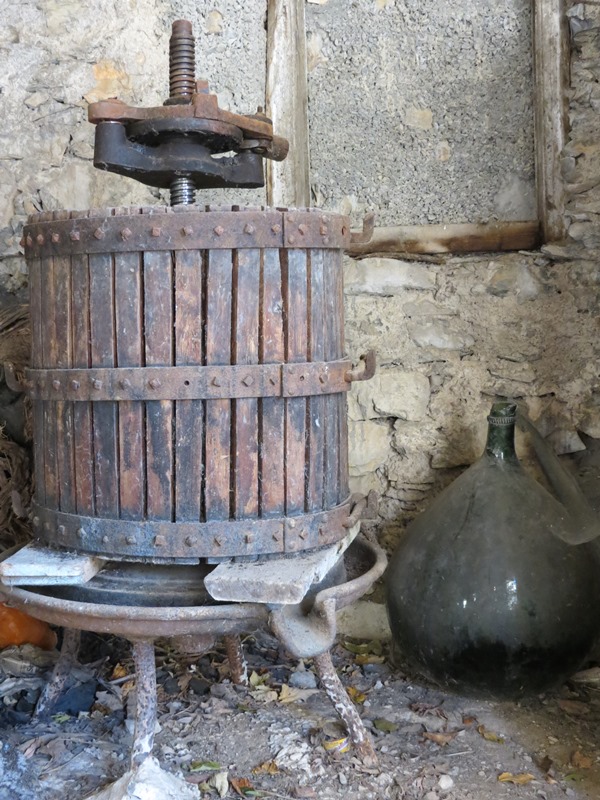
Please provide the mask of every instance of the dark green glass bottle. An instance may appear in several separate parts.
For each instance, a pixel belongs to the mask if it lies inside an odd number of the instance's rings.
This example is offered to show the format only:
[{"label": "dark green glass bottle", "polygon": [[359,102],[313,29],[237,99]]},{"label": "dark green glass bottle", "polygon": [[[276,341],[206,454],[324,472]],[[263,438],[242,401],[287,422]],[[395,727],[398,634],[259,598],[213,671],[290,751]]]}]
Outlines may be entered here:
[{"label": "dark green glass bottle", "polygon": [[551,688],[577,670],[595,644],[600,626],[600,576],[596,543],[571,545],[569,512],[522,468],[514,449],[515,404],[506,402],[493,405],[485,450],[481,458],[445,489],[409,527],[391,560],[387,574],[387,600],[390,625],[401,659],[405,666],[440,683],[467,692],[482,692],[499,696],[518,696]]}]

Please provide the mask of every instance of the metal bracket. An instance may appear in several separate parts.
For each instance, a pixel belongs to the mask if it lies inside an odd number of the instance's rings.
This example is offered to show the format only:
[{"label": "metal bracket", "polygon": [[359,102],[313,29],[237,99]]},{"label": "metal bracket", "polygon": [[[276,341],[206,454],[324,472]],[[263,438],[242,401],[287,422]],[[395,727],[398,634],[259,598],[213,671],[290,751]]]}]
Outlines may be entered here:
[{"label": "metal bracket", "polygon": [[336,612],[361,597],[384,572],[387,565],[386,555],[374,537],[361,534],[356,541],[362,544],[365,554],[371,563],[368,570],[353,580],[321,591],[316,596],[311,610],[307,615],[301,604],[283,606],[272,611],[270,619],[270,625],[273,632],[291,654],[298,658],[311,658],[329,650],[335,641],[336,631]]},{"label": "metal bracket", "polygon": [[14,364],[8,361],[3,364],[5,382],[10,390],[17,393],[22,393],[27,391],[30,387],[29,382],[23,378],[17,377]]},{"label": "metal bracket", "polygon": [[[297,397],[338,393],[348,391],[349,387],[350,360],[280,364],[170,367],[58,369],[26,369],[30,396],[36,400],[83,402],[116,401],[235,399],[259,397]],[[10,381],[17,381],[13,372]]]},{"label": "metal bracket", "polygon": [[371,379],[375,375],[377,364],[377,362],[375,350],[371,349],[365,354],[360,357],[359,364],[354,367],[346,373],[346,380],[350,383],[363,381]]},{"label": "metal bracket", "polygon": [[109,558],[141,559],[154,558],[168,559],[213,558],[225,558],[295,552],[330,545],[345,537],[347,529],[345,525],[352,508],[349,500],[330,509],[311,513],[262,519],[250,518],[235,520],[190,521],[172,522],[152,520],[129,520],[84,516],[63,512],[40,506],[34,506],[32,522],[35,536],[52,546]]}]

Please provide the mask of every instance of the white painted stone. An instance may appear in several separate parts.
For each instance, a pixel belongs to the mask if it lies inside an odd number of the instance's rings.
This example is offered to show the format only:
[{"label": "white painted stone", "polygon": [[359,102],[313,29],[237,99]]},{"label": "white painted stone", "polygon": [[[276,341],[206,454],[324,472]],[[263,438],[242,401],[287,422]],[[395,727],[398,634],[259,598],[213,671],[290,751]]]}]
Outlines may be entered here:
[{"label": "white painted stone", "polygon": [[360,260],[354,260],[348,259],[345,264],[345,290],[347,294],[367,294],[387,296],[391,295],[402,294],[408,289],[431,290],[435,288],[435,275],[434,271],[423,265],[390,258],[368,258]]},{"label": "white painted stone", "polygon": [[105,565],[105,560],[90,556],[51,549],[39,544],[31,543],[26,545],[0,563],[0,579],[6,586],[33,585],[62,585],[83,584],[90,580]]},{"label": "white painted stone", "polygon": [[379,371],[370,381],[356,384],[353,388],[353,393],[361,410],[363,419],[374,419],[380,417],[394,417],[402,419],[415,421],[423,418],[427,412],[430,394],[429,380],[421,372],[407,372],[393,368]]},{"label": "white painted stone", "polygon": [[296,604],[300,603],[312,585],[323,580],[355,538],[360,530],[360,522],[350,529],[345,537],[334,545],[320,550],[295,553],[292,557],[282,557],[276,560],[249,562],[221,562],[205,579],[206,589],[215,600],[233,602],[248,602],[286,604]]},{"label": "white painted stone", "polygon": [[369,421],[357,421],[349,420],[349,461],[350,475],[354,476],[367,474],[381,467],[389,453],[389,445],[390,437],[387,425]]}]

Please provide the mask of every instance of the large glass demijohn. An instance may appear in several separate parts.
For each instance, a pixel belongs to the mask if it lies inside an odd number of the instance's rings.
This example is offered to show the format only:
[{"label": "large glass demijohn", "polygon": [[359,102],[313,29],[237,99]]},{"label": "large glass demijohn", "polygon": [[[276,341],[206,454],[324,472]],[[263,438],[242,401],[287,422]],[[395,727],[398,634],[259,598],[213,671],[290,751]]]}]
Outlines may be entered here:
[{"label": "large glass demijohn", "polygon": [[402,662],[409,668],[442,684],[462,690],[510,697],[543,690],[558,684],[578,668],[594,646],[600,626],[600,576],[596,542],[574,545],[568,510],[525,471],[517,459],[514,447],[515,403],[503,402],[493,404],[485,450],[481,458],[440,494],[409,527],[390,562],[387,575],[387,600],[390,625]]}]

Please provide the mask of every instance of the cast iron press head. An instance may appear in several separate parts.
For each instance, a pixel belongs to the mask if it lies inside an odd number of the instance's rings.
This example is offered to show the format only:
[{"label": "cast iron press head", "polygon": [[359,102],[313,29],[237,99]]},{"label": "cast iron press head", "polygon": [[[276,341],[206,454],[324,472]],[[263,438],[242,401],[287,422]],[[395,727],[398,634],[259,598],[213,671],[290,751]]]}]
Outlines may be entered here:
[{"label": "cast iron press head", "polygon": [[196,189],[237,187],[242,188],[262,187],[264,183],[263,159],[284,160],[288,152],[288,141],[273,134],[272,122],[262,112],[260,106],[255,115],[239,115],[219,108],[217,97],[209,93],[208,82],[195,78],[195,47],[191,22],[179,19],[173,23],[170,41],[170,95],[163,106],[144,108],[133,107],[115,98],[90,104],[88,113],[90,122],[96,124],[94,163],[96,167],[133,178],[147,185],[171,190],[171,205],[194,204]]}]

